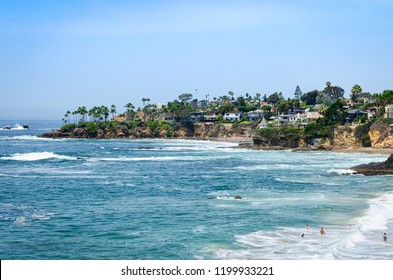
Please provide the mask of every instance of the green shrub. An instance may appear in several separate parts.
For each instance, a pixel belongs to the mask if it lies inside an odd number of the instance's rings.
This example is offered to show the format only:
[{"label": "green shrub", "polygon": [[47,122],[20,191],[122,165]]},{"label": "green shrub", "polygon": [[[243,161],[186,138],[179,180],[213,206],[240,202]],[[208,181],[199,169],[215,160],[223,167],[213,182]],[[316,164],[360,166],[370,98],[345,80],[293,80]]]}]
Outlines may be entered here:
[{"label": "green shrub", "polygon": [[86,127],[88,134],[93,135],[97,134],[98,124],[94,122],[91,122],[87,123]]},{"label": "green shrub", "polygon": [[362,125],[360,125],[356,128],[355,133],[355,137],[359,140],[361,141],[363,147],[371,147],[371,141],[368,132],[370,131],[370,127],[372,123],[373,122],[369,122]]},{"label": "green shrub", "polygon": [[328,137],[328,132],[327,127],[319,123],[310,123],[306,125],[304,129],[304,135],[306,140],[310,140],[318,138],[324,138]]},{"label": "green shrub", "polygon": [[69,131],[73,130],[78,126],[75,124],[68,124],[63,126],[62,125],[61,130],[65,131]]}]

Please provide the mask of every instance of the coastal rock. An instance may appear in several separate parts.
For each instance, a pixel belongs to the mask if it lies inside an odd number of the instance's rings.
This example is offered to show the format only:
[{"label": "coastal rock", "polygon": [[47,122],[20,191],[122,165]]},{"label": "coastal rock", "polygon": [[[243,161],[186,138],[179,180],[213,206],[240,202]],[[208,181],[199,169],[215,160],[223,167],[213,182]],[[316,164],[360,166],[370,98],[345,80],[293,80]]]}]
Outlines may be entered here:
[{"label": "coastal rock", "polygon": [[393,148],[393,141],[392,128],[388,125],[377,123],[379,124],[375,124],[371,125],[369,133],[370,140],[371,142],[371,146],[374,148]]},{"label": "coastal rock", "polygon": [[392,175],[393,173],[393,154],[389,156],[389,157],[386,161],[382,162],[372,162],[368,164],[364,164],[352,167],[350,169],[355,171],[357,173],[365,175]]},{"label": "coastal rock", "polygon": [[357,126],[357,125],[350,126],[346,125],[347,126],[339,126],[334,129],[332,142],[333,146],[338,147],[346,148],[349,147],[357,148],[358,147],[362,147],[362,144],[360,140],[356,138],[355,133]]}]

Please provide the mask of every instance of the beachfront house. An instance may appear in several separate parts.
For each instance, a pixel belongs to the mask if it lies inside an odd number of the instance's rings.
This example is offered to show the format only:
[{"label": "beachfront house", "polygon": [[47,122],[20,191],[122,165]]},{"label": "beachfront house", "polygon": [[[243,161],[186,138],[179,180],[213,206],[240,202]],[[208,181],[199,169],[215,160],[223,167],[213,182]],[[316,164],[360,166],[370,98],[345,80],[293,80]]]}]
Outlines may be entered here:
[{"label": "beachfront house", "polygon": [[191,114],[190,119],[190,120],[192,123],[199,122],[205,114],[206,113],[201,111],[199,112],[195,112]]},{"label": "beachfront house", "polygon": [[242,115],[242,113],[240,112],[227,112],[229,113],[225,113],[224,117],[223,115],[223,120],[226,121],[239,121],[241,119]]},{"label": "beachfront house", "polygon": [[246,118],[248,121],[253,122],[259,120],[262,116],[264,111],[259,109],[260,110],[257,110],[251,111],[247,113]]},{"label": "beachfront house", "polygon": [[385,112],[384,117],[387,118],[393,118],[393,104],[388,104],[390,105],[386,105],[385,108]]},{"label": "beachfront house", "polygon": [[366,115],[368,118],[368,113],[367,111],[363,111],[358,109],[350,109],[346,111],[346,122],[349,123],[350,123],[363,116],[364,115]]},{"label": "beachfront house", "polygon": [[218,121],[218,115],[216,114],[206,114],[208,115],[204,115],[204,122],[214,122]]}]

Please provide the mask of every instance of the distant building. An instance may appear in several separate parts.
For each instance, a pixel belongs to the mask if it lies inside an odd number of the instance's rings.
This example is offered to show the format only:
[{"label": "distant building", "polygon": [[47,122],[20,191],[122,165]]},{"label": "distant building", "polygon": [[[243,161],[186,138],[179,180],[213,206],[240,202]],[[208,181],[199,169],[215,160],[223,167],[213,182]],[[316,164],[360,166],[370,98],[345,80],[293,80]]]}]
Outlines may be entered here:
[{"label": "distant building", "polygon": [[268,128],[268,123],[266,119],[264,118],[263,117],[260,123],[259,122],[259,127],[262,128]]},{"label": "distant building", "polygon": [[356,119],[362,117],[360,116],[366,115],[368,118],[368,113],[367,111],[363,111],[358,109],[350,109],[346,111],[346,122],[351,123],[349,122],[353,122]]},{"label": "distant building", "polygon": [[223,115],[223,120],[228,121],[239,121],[241,119],[242,115],[242,113],[238,112],[227,112],[229,113],[225,113],[224,117]]},{"label": "distant building", "polygon": [[264,111],[262,110],[254,110],[256,111],[251,111],[247,113],[246,118],[247,120],[251,121],[255,121],[259,120],[262,116]]},{"label": "distant building", "polygon": [[205,112],[201,112],[203,111],[199,112],[196,112],[192,113],[190,117],[190,121],[193,123],[195,122],[199,122],[205,114]]},{"label": "distant building", "polygon": [[393,104],[388,104],[390,105],[386,105],[385,110],[385,112],[384,117],[387,118],[393,118]]},{"label": "distant building", "polygon": [[218,115],[216,114],[211,114],[209,115],[204,115],[204,118],[203,118],[205,122],[214,122],[218,121]]},{"label": "distant building", "polygon": [[305,114],[306,114],[306,117],[308,122],[312,121],[316,121],[318,119],[322,117],[322,115],[318,112],[311,112],[307,111]]}]

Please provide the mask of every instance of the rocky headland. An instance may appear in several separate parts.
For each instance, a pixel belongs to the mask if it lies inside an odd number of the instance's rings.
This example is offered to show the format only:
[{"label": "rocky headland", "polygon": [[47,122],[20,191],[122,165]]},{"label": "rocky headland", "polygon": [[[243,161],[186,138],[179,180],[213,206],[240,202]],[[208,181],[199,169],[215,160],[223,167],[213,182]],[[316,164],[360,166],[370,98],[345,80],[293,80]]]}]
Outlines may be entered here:
[{"label": "rocky headland", "polygon": [[349,168],[359,174],[368,175],[393,175],[393,154],[389,156],[389,157],[386,161],[382,162],[372,162],[368,164],[363,164]]},{"label": "rocky headland", "polygon": [[195,123],[191,125],[173,127],[169,125],[156,125],[159,123],[142,123],[136,126],[132,126],[121,123],[115,126],[105,125],[98,126],[92,128],[88,126],[65,126],[57,130],[45,133],[40,137],[49,138],[70,138],[93,139],[119,139],[126,138],[130,139],[149,138],[186,139],[194,139],[209,140],[224,141],[242,143],[252,143],[252,136],[255,129],[255,125],[230,123],[219,123],[215,124],[209,123]]}]

